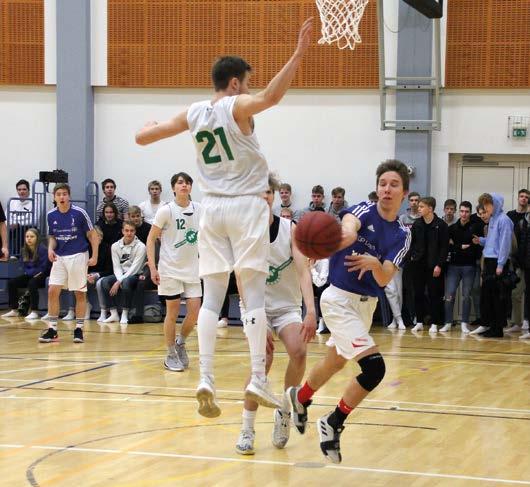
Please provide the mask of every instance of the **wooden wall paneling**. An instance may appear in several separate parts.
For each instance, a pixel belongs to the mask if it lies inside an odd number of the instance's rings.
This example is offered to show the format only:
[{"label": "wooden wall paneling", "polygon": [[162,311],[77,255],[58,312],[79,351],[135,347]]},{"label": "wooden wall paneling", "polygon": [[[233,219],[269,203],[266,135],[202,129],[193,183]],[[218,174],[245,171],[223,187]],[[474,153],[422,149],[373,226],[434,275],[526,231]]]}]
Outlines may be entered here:
[{"label": "wooden wall paneling", "polygon": [[530,0],[451,0],[448,4],[447,29],[446,84],[448,88],[525,88],[530,86]]},{"label": "wooden wall paneling", "polygon": [[0,84],[44,84],[44,5],[43,0],[3,0],[0,4]]},{"label": "wooden wall paneling", "polygon": [[376,2],[371,2],[365,13],[361,30],[363,42],[354,52],[347,50],[341,51],[335,46],[317,46],[320,24],[314,0],[108,0],[108,41],[108,83],[113,86],[164,87],[211,87],[210,68],[216,57],[230,54],[243,56],[254,68],[251,87],[263,87],[287,61],[296,44],[298,30],[303,20],[311,15],[315,17],[314,42],[292,86],[306,88],[316,87],[329,88],[378,87]]}]

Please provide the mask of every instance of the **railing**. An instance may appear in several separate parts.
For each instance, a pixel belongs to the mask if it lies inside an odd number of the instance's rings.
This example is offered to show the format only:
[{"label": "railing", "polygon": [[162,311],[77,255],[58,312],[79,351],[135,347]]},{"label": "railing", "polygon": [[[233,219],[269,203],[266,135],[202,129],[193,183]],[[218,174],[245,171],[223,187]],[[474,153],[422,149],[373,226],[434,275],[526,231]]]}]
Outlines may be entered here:
[{"label": "railing", "polygon": [[[8,241],[8,247],[10,255],[11,256],[19,257],[23,246],[24,245],[25,233],[28,228],[35,227],[35,207],[33,198],[10,198],[8,202],[7,209]],[[15,205],[16,202],[22,202],[25,209],[21,210],[12,209],[13,206],[21,207],[21,204]]]}]

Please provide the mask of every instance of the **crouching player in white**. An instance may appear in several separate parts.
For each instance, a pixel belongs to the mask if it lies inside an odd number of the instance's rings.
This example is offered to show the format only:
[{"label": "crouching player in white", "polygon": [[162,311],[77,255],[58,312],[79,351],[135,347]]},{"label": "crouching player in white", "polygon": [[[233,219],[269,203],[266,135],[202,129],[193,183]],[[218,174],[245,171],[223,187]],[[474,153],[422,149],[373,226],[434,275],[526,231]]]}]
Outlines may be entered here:
[{"label": "crouching player in white", "polygon": [[[273,215],[272,208],[275,192],[279,187],[279,183],[273,175],[269,175],[269,186],[265,198],[269,206],[270,213],[269,217],[270,251],[268,260],[269,272],[265,294],[265,310],[268,327],[268,342],[266,360],[266,371],[269,372],[273,359],[273,344],[272,331],[276,332],[286,349],[289,359],[284,380],[284,389],[299,385],[304,374],[306,362],[306,344],[315,336],[316,324],[316,315],[311,276],[308,260],[295,246],[293,236],[295,224],[290,220]],[[258,403],[246,397],[242,418],[242,429],[235,450],[242,455],[254,455],[254,443],[255,433],[254,426]],[[274,410],[274,424],[272,434],[272,443],[277,448],[284,448],[289,438],[290,426],[290,403],[284,400],[282,407]],[[302,296],[306,307],[306,314],[303,322],[301,316]]]},{"label": "crouching player in white", "polygon": [[[87,275],[87,268],[96,264],[98,259],[99,240],[88,215],[85,210],[70,203],[70,186],[65,183],[60,183],[54,186],[53,192],[56,208],[49,211],[47,215],[49,240],[48,253],[49,260],[53,263],[49,279],[48,298],[48,310],[49,328],[40,336],[39,341],[45,343],[53,342],[58,340],[57,324],[59,311],[59,303],[60,293],[63,288],[74,292],[76,300],[75,312],[76,316],[76,327],[74,331],[74,343],[80,343],[84,342],[83,329],[86,307]],[[89,240],[93,255],[89,258]]]},{"label": "crouching player in white", "polygon": [[[147,241],[148,264],[153,282],[158,286],[158,294],[166,299],[166,314],[164,322],[164,333],[168,353],[163,365],[169,370],[181,372],[190,365],[185,346],[186,339],[195,326],[200,309],[202,292],[199,274],[198,245],[197,246],[200,215],[200,205],[190,200],[193,179],[186,173],[181,172],[171,177],[171,186],[175,196],[175,200],[160,207],[157,211]],[[186,298],[186,315],[179,335],[176,339],[176,321],[179,315],[181,297]],[[157,271],[155,263],[155,250],[156,240],[161,237],[160,259]]]},{"label": "crouching player in white", "polygon": [[287,390],[293,410],[293,421],[299,432],[304,433],[307,420],[307,409],[315,392],[320,388],[351,359],[356,359],[362,372],[347,385],[342,398],[334,411],[319,418],[317,422],[321,450],[328,459],[335,463],[341,463],[340,438],[347,416],[383,379],[385,372],[385,362],[369,332],[378,297],[397,271],[410,246],[410,232],[397,218],[400,206],[409,189],[409,178],[406,165],[399,161],[390,160],[380,164],[376,172],[378,203],[364,202],[341,211],[343,234],[340,250],[330,259],[330,287],[322,294],[321,307],[325,321],[332,335],[327,343],[329,349],[326,356],[312,368],[305,384],[301,387],[293,387]]}]

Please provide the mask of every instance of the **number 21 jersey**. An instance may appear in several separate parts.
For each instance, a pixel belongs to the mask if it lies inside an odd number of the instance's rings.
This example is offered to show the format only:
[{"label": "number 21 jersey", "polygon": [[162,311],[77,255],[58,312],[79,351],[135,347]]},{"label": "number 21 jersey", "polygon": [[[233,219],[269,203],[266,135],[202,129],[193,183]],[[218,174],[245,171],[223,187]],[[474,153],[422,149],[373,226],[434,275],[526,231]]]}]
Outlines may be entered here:
[{"label": "number 21 jersey", "polygon": [[255,132],[250,135],[243,134],[233,116],[233,108],[238,96],[226,96],[214,103],[209,100],[194,103],[189,107],[187,115],[188,125],[196,147],[199,173],[199,188],[204,193],[225,196],[233,196],[255,194],[259,194],[268,189],[268,167],[264,156],[261,152]]}]

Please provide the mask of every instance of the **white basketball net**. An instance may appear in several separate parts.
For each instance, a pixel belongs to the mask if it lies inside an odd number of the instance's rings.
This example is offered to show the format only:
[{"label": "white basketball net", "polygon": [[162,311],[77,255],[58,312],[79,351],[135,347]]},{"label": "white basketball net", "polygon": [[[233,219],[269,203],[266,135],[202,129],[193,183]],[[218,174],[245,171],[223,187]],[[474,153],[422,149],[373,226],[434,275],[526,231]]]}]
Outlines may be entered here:
[{"label": "white basketball net", "polygon": [[370,0],[315,0],[320,13],[322,38],[318,41],[320,44],[336,42],[340,49],[350,48],[351,50],[355,49],[356,45],[362,42],[358,29],[366,6]]}]

